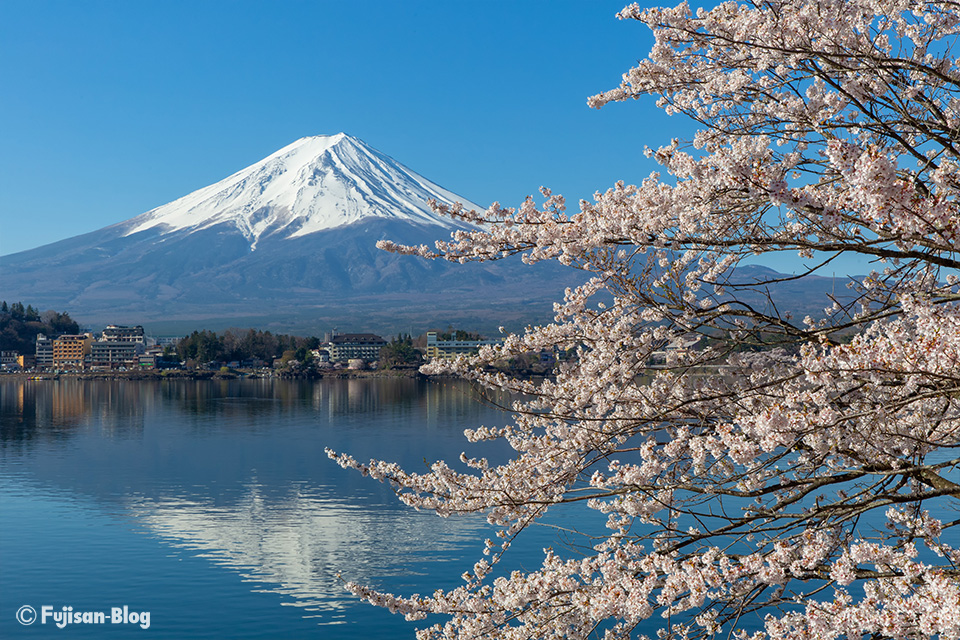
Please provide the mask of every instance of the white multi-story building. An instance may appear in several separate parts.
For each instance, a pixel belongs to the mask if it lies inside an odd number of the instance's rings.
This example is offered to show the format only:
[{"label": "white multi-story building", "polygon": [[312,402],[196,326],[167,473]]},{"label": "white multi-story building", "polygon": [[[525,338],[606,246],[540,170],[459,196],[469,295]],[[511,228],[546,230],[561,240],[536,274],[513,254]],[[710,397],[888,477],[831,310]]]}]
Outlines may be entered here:
[{"label": "white multi-story building", "polygon": [[352,359],[359,359],[369,362],[378,360],[380,356],[380,349],[388,344],[383,338],[377,335],[368,333],[360,334],[345,334],[335,335],[325,344],[320,347],[329,353],[329,360],[333,362],[346,362]]},{"label": "white multi-story building", "polygon": [[109,340],[101,340],[90,343],[89,367],[93,369],[101,369],[134,368],[139,367],[139,357],[144,351],[142,343],[131,341]]},{"label": "white multi-story building", "polygon": [[117,325],[107,325],[101,335],[100,341],[123,342],[129,342],[144,345],[144,330],[142,326],[136,326],[132,327]]},{"label": "white multi-story building", "polygon": [[438,338],[438,332],[432,331],[426,334],[427,338],[426,355],[427,359],[435,359],[452,360],[461,355],[472,355],[477,353],[482,346],[499,344],[503,339],[483,340],[442,340]]},{"label": "white multi-story building", "polygon": [[35,357],[36,366],[41,369],[53,368],[53,339],[49,338],[43,334],[38,334],[36,338]]},{"label": "white multi-story building", "polygon": [[4,350],[0,352],[0,368],[14,368],[19,366],[18,362],[19,352],[12,350]]}]

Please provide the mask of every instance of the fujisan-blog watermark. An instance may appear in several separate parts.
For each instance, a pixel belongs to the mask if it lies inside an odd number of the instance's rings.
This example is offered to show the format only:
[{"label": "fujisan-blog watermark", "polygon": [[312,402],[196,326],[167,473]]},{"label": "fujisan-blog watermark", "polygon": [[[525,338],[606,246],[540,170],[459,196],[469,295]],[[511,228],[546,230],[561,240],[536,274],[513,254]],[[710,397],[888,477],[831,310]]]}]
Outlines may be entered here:
[{"label": "fujisan-blog watermark", "polygon": [[57,608],[50,605],[41,605],[39,613],[33,606],[23,605],[17,610],[16,619],[22,625],[27,626],[37,623],[44,625],[51,624],[61,629],[71,625],[108,625],[137,625],[143,629],[149,629],[151,621],[151,615],[149,611],[131,611],[127,604],[120,607],[111,607],[105,610],[75,610],[73,606],[64,606]]}]

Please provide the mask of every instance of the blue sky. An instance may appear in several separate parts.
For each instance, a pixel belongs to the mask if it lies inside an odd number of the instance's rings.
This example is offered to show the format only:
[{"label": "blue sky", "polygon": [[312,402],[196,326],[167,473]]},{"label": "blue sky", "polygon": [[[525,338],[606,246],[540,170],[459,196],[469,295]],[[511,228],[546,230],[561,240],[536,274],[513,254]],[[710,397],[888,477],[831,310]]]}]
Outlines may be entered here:
[{"label": "blue sky", "polygon": [[[161,2],[6,0],[0,7],[0,255],[11,254],[121,222],[223,178],[303,136],[344,132],[358,137],[431,180],[479,204],[517,205],[544,184],[575,202],[622,180],[635,184],[657,168],[642,151],[694,133],[688,120],[664,115],[649,99],[589,110],[586,97],[618,85],[622,74],[648,53],[653,38],[643,25],[614,17],[626,0],[404,1],[165,1]],[[802,263],[793,255],[765,261],[788,273]],[[838,260],[837,270],[866,271]]]},{"label": "blue sky", "polygon": [[687,124],[661,114],[650,104],[633,103],[592,110],[585,105],[587,96],[618,85],[621,74],[647,53],[652,40],[643,25],[614,18],[625,1],[403,2],[61,2],[9,0],[0,11],[0,256],[28,249],[122,221],[221,179],[303,136],[347,131],[435,182],[484,206],[495,200],[514,205],[544,184],[576,200],[619,180],[638,181],[654,168],[642,155],[644,143],[656,147]]}]

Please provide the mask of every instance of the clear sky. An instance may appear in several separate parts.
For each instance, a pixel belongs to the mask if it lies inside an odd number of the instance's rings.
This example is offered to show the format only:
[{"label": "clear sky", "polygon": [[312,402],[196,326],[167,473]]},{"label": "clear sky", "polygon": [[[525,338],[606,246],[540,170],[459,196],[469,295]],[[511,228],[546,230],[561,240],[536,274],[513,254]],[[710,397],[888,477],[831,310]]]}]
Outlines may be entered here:
[{"label": "clear sky", "polygon": [[[304,136],[344,132],[356,136],[438,184],[481,205],[517,205],[544,185],[570,198],[571,206],[620,180],[636,184],[657,167],[642,155],[644,146],[657,147],[675,137],[690,139],[694,129],[683,117],[667,117],[648,99],[591,110],[586,97],[618,85],[624,72],[647,55],[653,39],[643,24],[614,17],[626,0],[374,1],[164,0],[160,2],[77,0],[4,0],[0,5],[0,256],[14,253],[118,223],[217,181]],[[788,273],[802,264],[798,258],[785,256],[766,263]],[[837,261],[834,269],[865,272]]]},{"label": "clear sky", "polygon": [[657,147],[687,124],[663,115],[649,103],[616,104],[599,111],[586,107],[587,96],[618,85],[622,73],[647,54],[652,40],[644,26],[614,18],[625,0],[464,2],[444,1],[161,2],[5,0],[0,15],[0,256],[13,253],[117,223],[215,182],[303,136],[346,131],[435,182],[484,206],[496,200],[513,206],[544,184],[576,200],[621,180],[637,182],[654,168],[642,155],[644,143]]}]

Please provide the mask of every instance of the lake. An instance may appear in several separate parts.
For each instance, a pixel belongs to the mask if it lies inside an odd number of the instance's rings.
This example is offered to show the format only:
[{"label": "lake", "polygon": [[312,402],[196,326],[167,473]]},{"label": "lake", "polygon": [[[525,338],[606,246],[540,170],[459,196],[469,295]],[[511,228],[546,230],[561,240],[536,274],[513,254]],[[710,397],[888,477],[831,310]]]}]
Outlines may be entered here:
[{"label": "lake", "polygon": [[[498,462],[510,453],[503,443],[468,444],[461,434],[465,427],[504,425],[511,416],[480,400],[468,384],[451,380],[373,379],[187,381],[85,381],[73,379],[31,381],[0,378],[0,638],[175,638],[412,639],[416,628],[438,620],[412,622],[361,602],[342,589],[346,579],[406,595],[460,586],[460,575],[482,556],[483,540],[494,533],[481,516],[441,518],[402,506],[388,487],[337,466],[323,453],[326,446],[364,461],[372,457],[395,461],[413,472],[440,458],[455,463],[462,451]],[[540,566],[543,547],[567,548],[570,538],[548,526],[531,528],[513,544],[505,562],[511,568]],[[549,526],[603,532],[603,515],[572,509],[551,512]],[[67,613],[91,616],[91,623],[55,624],[66,607]],[[652,636],[663,622],[657,615],[637,631]]]},{"label": "lake", "polygon": [[[463,450],[497,459],[506,455],[502,445],[471,446],[461,437],[463,428],[503,424],[510,416],[477,400],[469,386],[458,382],[403,379],[332,379],[316,381],[89,381],[65,379],[43,381],[1,380],[0,389],[0,638],[145,638],[411,638],[417,625],[361,602],[345,591],[338,576],[406,594],[459,585],[459,575],[474,563],[491,531],[481,516],[442,518],[402,506],[388,487],[336,466],[324,453],[325,446],[350,453],[360,460],[376,457],[397,461],[414,471],[439,458],[455,460]],[[90,624],[54,624],[66,607],[68,613],[88,612]],[[546,534],[532,536],[530,549],[539,551]]]}]

